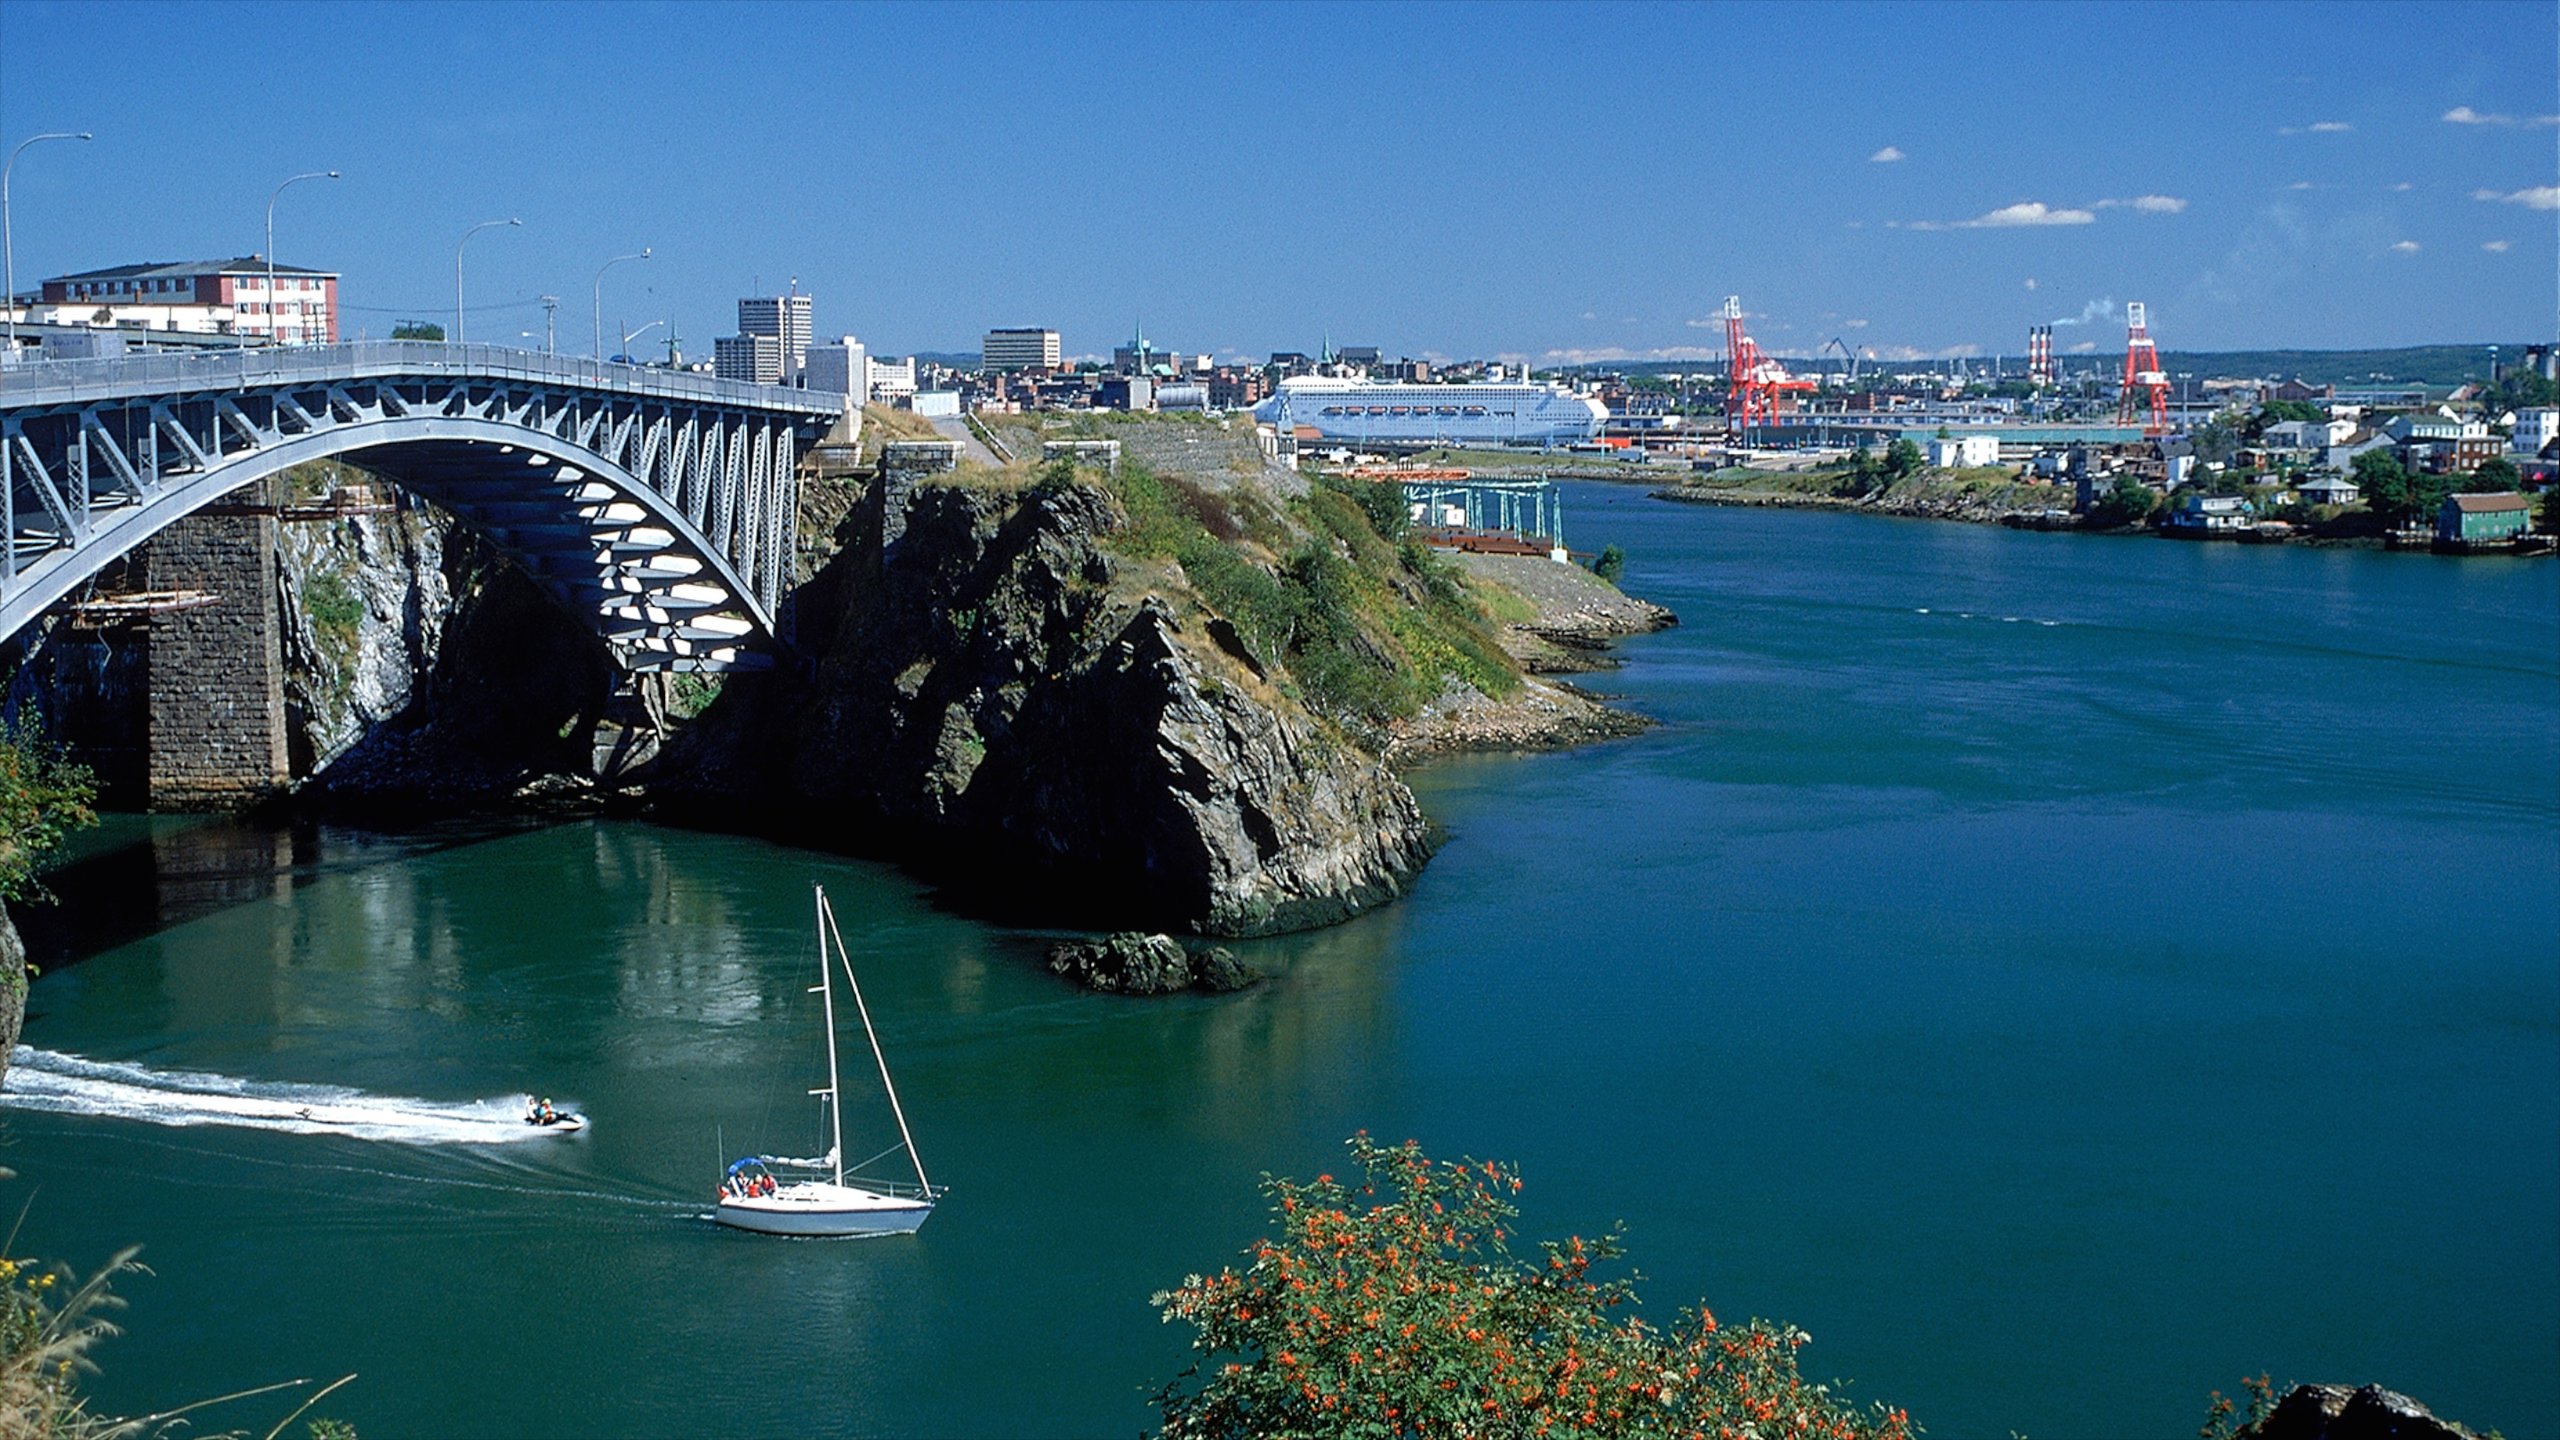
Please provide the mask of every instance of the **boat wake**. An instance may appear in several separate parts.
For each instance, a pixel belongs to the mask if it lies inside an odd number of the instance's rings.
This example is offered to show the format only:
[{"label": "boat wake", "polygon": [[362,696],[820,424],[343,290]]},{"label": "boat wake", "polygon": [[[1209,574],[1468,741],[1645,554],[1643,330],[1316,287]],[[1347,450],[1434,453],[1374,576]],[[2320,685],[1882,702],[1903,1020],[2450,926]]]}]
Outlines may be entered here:
[{"label": "boat wake", "polygon": [[142,1065],[98,1061],[21,1045],[13,1052],[0,1105],[21,1109],[118,1118],[171,1126],[217,1125],[418,1145],[515,1143],[554,1138],[552,1131],[524,1124],[521,1096],[459,1102],[376,1095],[342,1087],[259,1081],[199,1072],[155,1070]]}]

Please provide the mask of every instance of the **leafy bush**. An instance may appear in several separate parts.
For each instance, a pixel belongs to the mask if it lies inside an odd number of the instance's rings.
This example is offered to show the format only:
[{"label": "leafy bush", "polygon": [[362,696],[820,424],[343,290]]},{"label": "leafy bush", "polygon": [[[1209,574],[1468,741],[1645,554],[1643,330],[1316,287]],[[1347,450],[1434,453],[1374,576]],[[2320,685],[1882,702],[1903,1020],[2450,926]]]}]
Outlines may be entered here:
[{"label": "leafy bush", "polygon": [[1519,1176],[1496,1162],[1433,1163],[1414,1142],[1382,1148],[1360,1134],[1347,1143],[1365,1178],[1355,1191],[1324,1174],[1310,1184],[1266,1176],[1274,1232],[1252,1245],[1247,1269],[1193,1277],[1153,1298],[1165,1320],[1194,1325],[1199,1361],[1156,1396],[1166,1437],[1317,1436],[1754,1436],[1761,1440],[1907,1440],[1915,1431],[1902,1410],[1852,1408],[1799,1374],[1795,1355],[1810,1338],[1790,1327],[1759,1321],[1728,1329],[1702,1306],[1661,1329],[1625,1313],[1637,1303],[1631,1280],[1595,1278],[1594,1268],[1621,1255],[1618,1236],[1541,1242],[1536,1264],[1516,1259],[1509,1245]]},{"label": "leafy bush", "polygon": [[1594,563],[1594,573],[1597,577],[1614,585],[1620,582],[1623,577],[1625,566],[1625,555],[1623,549],[1614,542],[1604,546]]},{"label": "leafy bush", "polygon": [[95,824],[96,783],[89,770],[68,760],[33,722],[0,723],[0,901],[34,898],[45,894],[34,873],[45,858],[71,831]]}]

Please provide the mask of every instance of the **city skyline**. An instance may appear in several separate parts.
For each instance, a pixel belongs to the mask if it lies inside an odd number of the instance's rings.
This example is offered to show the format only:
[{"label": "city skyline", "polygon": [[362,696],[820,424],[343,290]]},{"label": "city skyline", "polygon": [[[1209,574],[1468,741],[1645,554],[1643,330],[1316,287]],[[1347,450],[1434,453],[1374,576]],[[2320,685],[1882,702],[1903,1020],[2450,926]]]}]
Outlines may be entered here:
[{"label": "city skyline", "polygon": [[[597,267],[648,246],[604,279],[606,337],[660,322],[705,357],[743,295],[814,294],[816,335],[856,334],[877,353],[968,352],[990,327],[1053,326],[1072,355],[1106,354],[1142,316],[1151,340],[1229,358],[1352,340],[1423,358],[1476,355],[1550,363],[1717,355],[1722,296],[1739,293],[1768,349],[1808,354],[1835,337],[1884,359],[2020,353],[2028,325],[2052,323],[2060,355],[2119,347],[2123,301],[2144,300],[2165,349],[2321,348],[2488,341],[2560,330],[2560,186],[2555,183],[2554,13],[2550,6],[1830,7],[1812,45],[1800,7],[1039,8],[97,7],[23,3],[0,10],[0,143],[48,130],[91,130],[93,143],[31,149],[12,178],[17,284],[106,265],[252,254],[276,181],[322,167],[346,178],[284,194],[275,222],[278,259],[342,272],[347,336],[451,317],[455,243],[476,222],[522,217],[468,249],[473,338],[541,345],[544,295],[558,296],[561,349],[586,348]],[[241,34],[288,22],[295,64],[256,85],[119,90],[51,56],[111,54],[137,30]],[[700,62],[772,40],[765,84],[742,92]]]}]

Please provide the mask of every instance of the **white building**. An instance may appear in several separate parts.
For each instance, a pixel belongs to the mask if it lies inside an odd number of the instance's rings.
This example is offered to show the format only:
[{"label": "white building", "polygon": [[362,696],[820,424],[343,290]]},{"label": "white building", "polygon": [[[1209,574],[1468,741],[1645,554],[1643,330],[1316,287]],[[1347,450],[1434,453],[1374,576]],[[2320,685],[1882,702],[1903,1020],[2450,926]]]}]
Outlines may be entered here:
[{"label": "white building", "polygon": [[781,379],[788,384],[797,381],[803,369],[812,336],[813,297],[794,293],[782,296],[742,298],[738,303],[738,323],[741,336],[768,336],[776,341],[783,364]]},{"label": "white building", "polygon": [[999,328],[986,331],[982,346],[982,369],[989,373],[1008,372],[1029,369],[1056,370],[1061,363],[1061,345],[1059,331],[1042,328]]},{"label": "white building", "polygon": [[2514,453],[2522,455],[2537,455],[2555,439],[2560,439],[2560,408],[2535,407],[2517,410],[2510,448]]},{"label": "white building", "polygon": [[883,401],[914,394],[917,389],[915,360],[911,358],[893,363],[871,358],[867,364],[867,389],[870,400]]},{"label": "white building", "polygon": [[1963,435],[1947,438],[1935,438],[1926,443],[1928,465],[1941,468],[1974,467],[1996,465],[1999,460],[1999,438],[1995,435]]},{"label": "white building", "polygon": [[2357,428],[2352,420],[2331,419],[2323,420],[2281,422],[2266,426],[2261,433],[2262,440],[2269,446],[2291,449],[2323,449],[2345,440]]},{"label": "white building", "polygon": [[869,362],[865,347],[853,336],[844,336],[840,340],[813,345],[808,349],[804,371],[804,385],[808,390],[853,398],[857,405],[867,398]]}]

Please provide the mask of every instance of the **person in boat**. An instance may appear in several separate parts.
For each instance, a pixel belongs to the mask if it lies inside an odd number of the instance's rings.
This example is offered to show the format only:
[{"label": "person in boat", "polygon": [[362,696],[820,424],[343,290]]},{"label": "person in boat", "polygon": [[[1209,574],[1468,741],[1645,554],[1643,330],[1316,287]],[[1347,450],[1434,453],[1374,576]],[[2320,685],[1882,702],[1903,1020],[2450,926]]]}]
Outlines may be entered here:
[{"label": "person in boat", "polygon": [[547,1096],[538,1100],[528,1096],[526,1123],[538,1126],[548,1126],[558,1123],[561,1117]]}]

